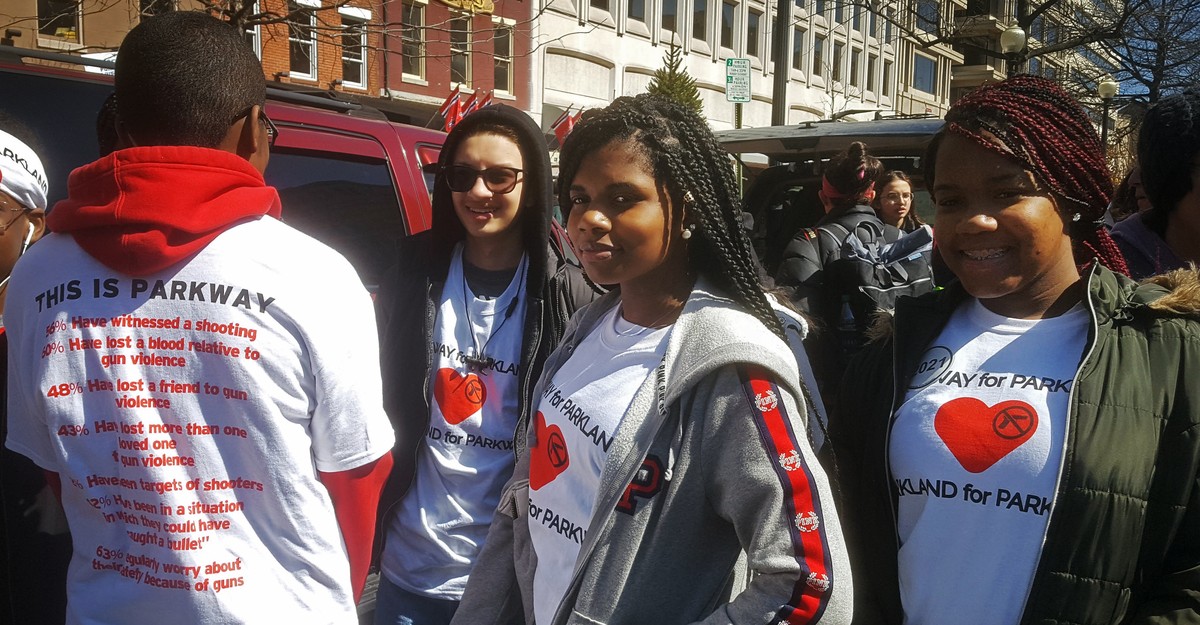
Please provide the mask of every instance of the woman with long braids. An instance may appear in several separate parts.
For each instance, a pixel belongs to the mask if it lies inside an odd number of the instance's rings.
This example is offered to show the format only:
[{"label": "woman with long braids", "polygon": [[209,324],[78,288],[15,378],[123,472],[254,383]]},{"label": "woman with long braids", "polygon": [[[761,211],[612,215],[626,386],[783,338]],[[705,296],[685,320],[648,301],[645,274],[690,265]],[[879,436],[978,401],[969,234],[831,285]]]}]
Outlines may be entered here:
[{"label": "woman with long braids", "polygon": [[[568,210],[568,232],[590,278],[615,290],[573,316],[559,348],[549,358],[536,390],[540,404],[512,480],[506,488],[480,559],[454,624],[501,623],[517,614],[536,624],[848,623],[852,588],[829,485],[806,440],[802,387],[780,323],[758,284],[738,212],[737,192],[731,164],[702,118],[673,101],[650,95],[620,98],[585,118],[564,143],[560,163],[560,204]],[[747,586],[737,563],[742,552],[754,576]]]},{"label": "woman with long braids", "polygon": [[1139,285],[1127,278],[1125,264],[1101,220],[1113,188],[1096,133],[1086,112],[1054,82],[1035,76],[1019,76],[975,90],[954,104],[923,160],[936,211],[934,230],[940,253],[959,280],[943,291],[899,302],[893,319],[847,372],[838,412],[831,423],[844,497],[844,516],[856,578],[856,620],[865,623],[977,624],[1062,623],[1094,625],[1124,623],[1195,623],[1200,621],[1200,480],[1200,281],[1195,270],[1181,270]]}]

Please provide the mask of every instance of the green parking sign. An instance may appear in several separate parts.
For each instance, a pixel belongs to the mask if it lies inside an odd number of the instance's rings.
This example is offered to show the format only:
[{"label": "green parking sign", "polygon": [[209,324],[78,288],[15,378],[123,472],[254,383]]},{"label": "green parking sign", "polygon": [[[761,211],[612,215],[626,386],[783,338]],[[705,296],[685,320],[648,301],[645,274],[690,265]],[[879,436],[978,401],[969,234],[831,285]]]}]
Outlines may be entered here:
[{"label": "green parking sign", "polygon": [[727,58],[726,63],[726,98],[728,102],[747,103],[751,101],[751,90],[750,79],[751,71],[750,60],[746,58]]}]

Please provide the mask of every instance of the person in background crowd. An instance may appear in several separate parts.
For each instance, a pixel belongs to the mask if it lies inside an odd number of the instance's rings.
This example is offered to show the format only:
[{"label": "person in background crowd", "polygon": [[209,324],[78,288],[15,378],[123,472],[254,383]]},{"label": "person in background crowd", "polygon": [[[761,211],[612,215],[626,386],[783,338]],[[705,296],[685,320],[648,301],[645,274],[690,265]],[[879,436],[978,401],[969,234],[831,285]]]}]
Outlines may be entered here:
[{"label": "person in background crowd", "polygon": [[824,269],[841,254],[841,244],[853,232],[865,243],[877,241],[892,242],[902,235],[895,227],[884,224],[871,206],[877,195],[876,183],[883,171],[879,160],[868,154],[866,144],[855,142],[833,160],[823,174],[819,197],[827,214],[819,221],[816,229],[803,229],[788,243],[775,278],[776,285],[793,291],[792,300],[801,311],[823,319],[835,318],[836,313],[828,313],[827,309],[838,305],[824,297],[829,290]]},{"label": "person in background crowd", "polygon": [[1185,266],[1200,260],[1200,90],[1190,90],[1183,93],[1165,97],[1147,111],[1143,119],[1138,140],[1138,167],[1144,194],[1150,206],[1147,210],[1118,223],[1113,229],[1113,236],[1125,257],[1133,277],[1139,279]]},{"label": "person in background crowd", "polygon": [[872,205],[882,222],[895,227],[903,232],[910,232],[925,224],[918,214],[912,211],[913,197],[913,191],[911,181],[905,172],[898,170],[893,170],[885,173],[876,181],[875,185],[878,190]]},{"label": "person in background crowd", "polygon": [[[65,575],[70,553],[70,540],[62,510],[41,469],[25,457],[7,449],[2,449],[3,469],[0,473],[0,500],[3,504],[3,516],[0,520],[0,586],[4,589],[3,612],[6,622],[39,625],[61,624],[65,617]],[[0,366],[6,370],[7,335],[3,323],[3,304],[13,265],[44,232],[49,185],[42,162],[30,145],[34,142],[29,130],[0,115],[0,220],[0,276]],[[7,437],[6,399],[0,398],[0,441]],[[0,385],[0,396],[6,397],[6,385]],[[6,379],[6,371],[0,372],[0,380]]]},{"label": "person in background crowd", "polygon": [[334,251],[277,220],[281,210],[277,194],[262,178],[276,130],[263,113],[265,86],[261,65],[236,28],[200,12],[170,12],[144,20],[124,37],[116,63],[117,127],[124,148],[72,172],[68,195],[46,219],[52,233],[26,252],[9,282],[5,319],[10,337],[7,447],[28,457],[55,477],[70,526],[74,549],[67,582],[67,623],[160,623],[165,619],[193,623],[357,623],[355,600],[366,577],[378,493],[391,466],[392,432],[383,409],[371,299],[349,263]]},{"label": "person in background crowd", "polygon": [[1105,215],[1105,222],[1111,229],[1115,224],[1149,208],[1149,203],[1145,196],[1140,180],[1140,171],[1135,165],[1126,175],[1115,191],[1108,210]]},{"label": "person in background crowd", "polygon": [[[670,99],[645,94],[621,98],[584,118],[563,145],[558,200],[568,211],[568,233],[591,279],[619,287],[573,317],[559,348],[551,355],[536,389],[537,412],[453,625],[502,622],[523,616],[527,623],[768,623],[849,622],[852,588],[830,489],[805,437],[804,392],[778,317],[760,288],[742,226],[732,166],[703,118]],[[735,566],[743,549],[754,579],[735,581]]]},{"label": "person in background crowd", "polygon": [[857,590],[856,620],[871,624],[1194,623],[1200,619],[1200,432],[1200,295],[1197,272],[1179,271],[1139,286],[1125,276],[1126,266],[1100,220],[1113,190],[1098,137],[1087,113],[1054,82],[1039,77],[1018,76],[977,89],[955,103],[923,160],[936,211],[934,230],[939,249],[960,282],[921,298],[901,300],[891,321],[847,372],[839,411],[830,423],[844,494],[844,516]]},{"label": "person in background crowd", "polygon": [[515,460],[514,439],[522,439],[532,414],[532,384],[574,310],[596,296],[581,272],[548,245],[553,202],[550,160],[541,129],[526,113],[502,104],[471,113],[454,127],[443,146],[433,193],[433,228],[404,242],[397,273],[385,282],[379,299],[384,350],[385,404],[397,431],[396,464],[380,505],[381,578],[375,618],[379,625],[446,625],[455,612]]}]

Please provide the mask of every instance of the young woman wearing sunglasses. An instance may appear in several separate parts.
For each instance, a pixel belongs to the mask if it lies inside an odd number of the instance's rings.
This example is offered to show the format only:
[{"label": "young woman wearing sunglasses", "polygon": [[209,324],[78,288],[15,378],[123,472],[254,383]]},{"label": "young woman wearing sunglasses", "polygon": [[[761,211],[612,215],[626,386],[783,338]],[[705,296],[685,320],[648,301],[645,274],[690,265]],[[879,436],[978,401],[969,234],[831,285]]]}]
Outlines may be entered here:
[{"label": "young woman wearing sunglasses", "polygon": [[395,274],[381,286],[380,302],[385,403],[397,433],[396,464],[380,505],[381,576],[375,623],[445,624],[452,618],[515,460],[513,441],[530,421],[531,386],[572,312],[595,295],[580,271],[547,246],[553,203],[550,163],[542,132],[529,116],[518,110],[499,104],[471,114],[452,129],[442,150],[434,189],[432,229],[405,240]]}]

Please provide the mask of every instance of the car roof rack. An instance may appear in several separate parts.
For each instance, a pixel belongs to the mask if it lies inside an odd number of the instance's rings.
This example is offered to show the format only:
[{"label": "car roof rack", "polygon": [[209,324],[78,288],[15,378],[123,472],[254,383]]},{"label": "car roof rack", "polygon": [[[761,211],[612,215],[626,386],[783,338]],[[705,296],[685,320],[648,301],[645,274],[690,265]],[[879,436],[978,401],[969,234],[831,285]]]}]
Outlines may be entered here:
[{"label": "car roof rack", "polygon": [[[341,100],[327,92],[305,88],[305,90],[293,90],[268,83],[266,88],[268,97],[272,100],[330,110],[358,117],[377,119],[387,119],[385,115],[377,109],[360,103]],[[89,58],[78,55],[18,47],[6,44],[0,44],[0,60],[7,60],[21,64],[26,64],[24,59],[29,58],[74,65],[92,67],[112,72],[115,68],[115,62],[107,60]]]}]

